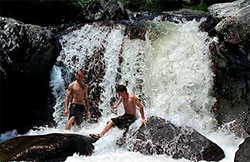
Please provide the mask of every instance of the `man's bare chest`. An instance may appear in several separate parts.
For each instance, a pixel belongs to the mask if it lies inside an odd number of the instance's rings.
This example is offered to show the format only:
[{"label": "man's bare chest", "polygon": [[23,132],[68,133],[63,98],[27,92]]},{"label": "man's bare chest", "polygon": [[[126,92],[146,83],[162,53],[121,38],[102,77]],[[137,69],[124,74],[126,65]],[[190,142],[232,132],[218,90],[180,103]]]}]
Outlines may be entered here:
[{"label": "man's bare chest", "polygon": [[124,107],[130,107],[135,105],[135,101],[134,100],[129,98],[130,99],[124,100],[123,101]]},{"label": "man's bare chest", "polygon": [[84,88],[83,88],[79,85],[74,85],[72,91],[73,89],[73,93],[78,94],[84,94],[85,90]]}]

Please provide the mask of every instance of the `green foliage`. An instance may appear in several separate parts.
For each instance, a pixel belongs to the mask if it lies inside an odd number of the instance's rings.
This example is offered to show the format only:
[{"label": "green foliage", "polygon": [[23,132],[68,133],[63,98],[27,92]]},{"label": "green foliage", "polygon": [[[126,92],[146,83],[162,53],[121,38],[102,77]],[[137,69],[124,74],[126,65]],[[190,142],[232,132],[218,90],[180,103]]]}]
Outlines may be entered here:
[{"label": "green foliage", "polygon": [[193,1],[191,0],[184,0],[185,2],[190,3]]},{"label": "green foliage", "polygon": [[161,0],[144,0],[144,1],[139,9],[141,10],[145,10],[151,12],[160,12],[162,10],[161,5]]},{"label": "green foliage", "polygon": [[188,7],[189,9],[194,10],[204,11],[208,11],[208,6],[203,2],[200,3],[200,4],[193,6]]},{"label": "green foliage", "polygon": [[85,5],[91,2],[99,2],[99,0],[71,0],[70,2],[75,5],[83,7],[87,6]]},{"label": "green foliage", "polygon": [[63,2],[67,4],[70,4],[78,6],[85,7],[85,5],[91,2],[100,2],[100,0],[40,0],[40,2],[45,3],[48,5],[51,3],[58,2]]},{"label": "green foliage", "polygon": [[133,11],[142,11],[157,12],[161,12],[163,10],[163,6],[165,5],[161,5],[165,2],[162,0],[116,0],[119,1],[127,8]]}]

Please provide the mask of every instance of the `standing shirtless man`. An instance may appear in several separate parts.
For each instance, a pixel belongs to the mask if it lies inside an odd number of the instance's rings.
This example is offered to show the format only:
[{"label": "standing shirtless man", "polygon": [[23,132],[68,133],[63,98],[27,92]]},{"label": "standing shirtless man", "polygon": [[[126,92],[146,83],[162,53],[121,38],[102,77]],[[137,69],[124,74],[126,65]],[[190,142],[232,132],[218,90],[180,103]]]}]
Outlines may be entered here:
[{"label": "standing shirtless man", "polygon": [[[84,76],[82,70],[78,70],[75,75],[76,80],[69,84],[68,88],[66,91],[65,104],[64,111],[64,115],[67,116],[68,114],[68,108],[70,95],[72,99],[71,101],[69,117],[65,127],[65,130],[70,130],[71,127],[74,122],[75,122],[79,127],[82,122],[84,118],[85,121],[88,115],[88,117],[90,116],[90,112],[88,96],[88,86],[84,83],[83,82],[83,78]],[[83,101],[85,101],[85,105],[84,107]]]},{"label": "standing shirtless man", "polygon": [[116,126],[121,129],[126,128],[128,128],[136,119],[136,106],[139,108],[141,116],[141,121],[143,125],[145,121],[143,106],[139,100],[134,94],[128,93],[126,87],[123,85],[119,85],[116,89],[116,90],[120,97],[118,102],[112,107],[113,110],[117,108],[122,101],[124,107],[125,113],[122,115],[115,118],[111,118],[108,123],[104,128],[100,134],[90,134],[91,137],[95,139],[98,139],[103,136],[114,126]]}]

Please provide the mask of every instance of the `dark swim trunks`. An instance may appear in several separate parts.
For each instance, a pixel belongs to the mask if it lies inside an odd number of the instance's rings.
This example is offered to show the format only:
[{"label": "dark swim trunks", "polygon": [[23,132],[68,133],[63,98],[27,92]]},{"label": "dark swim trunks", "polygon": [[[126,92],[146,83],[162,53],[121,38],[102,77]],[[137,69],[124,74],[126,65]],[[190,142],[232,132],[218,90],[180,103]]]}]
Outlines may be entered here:
[{"label": "dark swim trunks", "polygon": [[71,104],[70,107],[69,111],[70,109],[69,119],[73,116],[75,116],[75,119],[73,125],[75,122],[78,126],[79,125],[83,122],[83,118],[85,120],[87,119],[85,107],[84,105],[75,104]]},{"label": "dark swim trunks", "polygon": [[117,118],[111,118],[111,119],[115,124],[118,128],[122,129],[127,128],[136,120],[136,117],[132,115],[128,114],[124,114],[124,115],[116,117]]}]

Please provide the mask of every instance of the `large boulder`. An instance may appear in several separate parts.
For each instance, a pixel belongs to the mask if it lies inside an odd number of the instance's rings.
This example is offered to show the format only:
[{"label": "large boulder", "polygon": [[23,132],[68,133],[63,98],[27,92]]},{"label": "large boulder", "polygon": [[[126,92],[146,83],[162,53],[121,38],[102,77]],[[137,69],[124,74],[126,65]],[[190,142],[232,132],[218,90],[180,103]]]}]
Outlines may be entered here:
[{"label": "large boulder", "polygon": [[250,0],[238,0],[231,3],[225,3],[215,4],[209,7],[209,12],[214,19],[218,20],[218,22],[214,28],[216,32],[219,39],[217,43],[211,45],[211,51],[215,57],[214,56],[215,66],[215,87],[218,104],[217,105],[217,118],[220,124],[227,123],[236,120],[241,126],[241,127],[245,126],[245,129],[249,131],[249,117],[250,89],[250,50],[249,46],[250,42]]},{"label": "large boulder", "polygon": [[246,162],[250,161],[250,137],[249,137],[245,139],[243,143],[239,145],[239,149],[236,152],[234,162]]},{"label": "large boulder", "polygon": [[1,73],[5,74],[5,77],[11,77],[12,73],[28,78],[35,74],[39,74],[48,71],[54,63],[58,55],[60,50],[60,46],[54,34],[49,30],[43,27],[38,26],[34,25],[25,24],[19,21],[10,18],[0,17],[0,36],[1,38],[0,43],[1,63],[0,65],[1,69]]},{"label": "large boulder", "polygon": [[136,130],[130,129],[127,134],[122,140],[118,141],[118,144],[125,145],[130,150],[139,152],[143,154],[149,155],[156,154],[165,154],[172,157],[176,159],[185,158],[194,161],[200,160],[215,161],[219,161],[225,157],[224,152],[220,147],[193,129],[187,128],[177,127],[173,124],[166,120],[159,117],[151,116],[143,126]]},{"label": "large boulder", "polygon": [[[50,113],[48,107],[48,97],[49,89],[50,71],[55,62],[58,55],[61,49],[61,47],[54,34],[46,28],[34,25],[26,24],[23,23],[10,18],[0,17],[0,69],[1,91],[1,121],[2,125],[0,132],[15,129],[19,131],[26,127],[28,127],[34,123],[34,121],[47,120]],[[14,123],[11,119],[19,122]]]},{"label": "large boulder", "polygon": [[76,134],[66,134],[54,133],[52,134],[42,135],[22,136],[13,138],[4,142],[0,143],[0,161],[31,161],[35,160],[50,161],[61,161],[66,160],[67,156],[71,156],[75,153],[79,153],[81,155],[87,155],[85,156],[91,155],[95,147],[91,144],[94,142],[92,138]]}]

